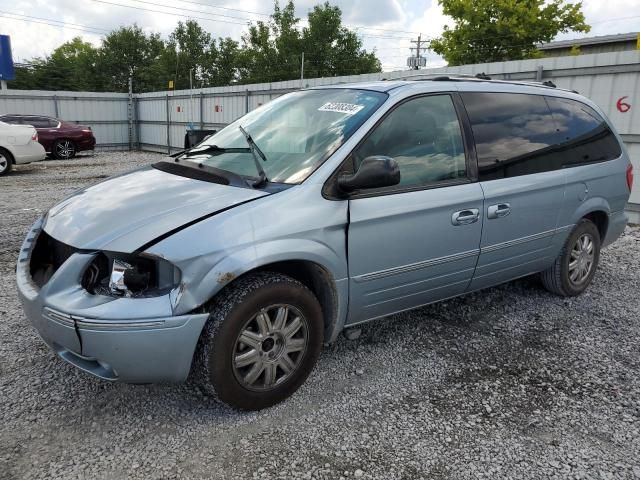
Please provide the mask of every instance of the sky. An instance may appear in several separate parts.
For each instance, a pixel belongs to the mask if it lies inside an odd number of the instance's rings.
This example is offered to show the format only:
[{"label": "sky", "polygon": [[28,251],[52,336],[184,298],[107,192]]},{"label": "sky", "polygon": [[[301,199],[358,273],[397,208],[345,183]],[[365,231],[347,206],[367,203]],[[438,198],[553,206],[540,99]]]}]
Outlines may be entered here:
[{"label": "sky", "polygon": [[[269,0],[0,0],[0,34],[11,35],[14,61],[18,62],[50,54],[56,47],[78,35],[98,46],[104,33],[121,26],[136,23],[147,32],[158,32],[166,39],[179,20],[195,19],[215,37],[230,37],[239,41],[249,21],[267,20],[274,6]],[[385,71],[405,69],[411,41],[421,36],[426,39],[437,37],[445,24],[451,24],[449,18],[444,15],[436,0],[330,0],[331,4],[339,6],[343,13],[343,23],[359,33],[367,50],[375,50]],[[557,40],[640,31],[640,0],[583,0],[583,11],[592,29],[588,35],[571,33],[560,35]],[[309,10],[322,0],[296,0],[296,15],[304,20]],[[445,66],[444,60],[431,52],[426,52],[428,67]]]}]

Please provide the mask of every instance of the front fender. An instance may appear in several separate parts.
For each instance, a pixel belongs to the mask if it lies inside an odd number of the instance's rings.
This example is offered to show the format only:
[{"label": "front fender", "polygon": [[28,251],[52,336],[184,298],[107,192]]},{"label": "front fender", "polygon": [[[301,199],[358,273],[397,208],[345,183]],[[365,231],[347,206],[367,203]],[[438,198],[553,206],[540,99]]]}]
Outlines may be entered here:
[{"label": "front fender", "polygon": [[198,265],[212,265],[205,259],[200,259],[184,272],[184,276],[189,278],[190,287],[185,289],[176,310],[177,314],[188,312],[202,305],[208,301],[227,285],[240,276],[248,272],[272,263],[296,260],[313,262],[326,270],[332,277],[335,284],[347,277],[347,267],[346,260],[341,258],[338,254],[326,245],[316,241],[307,239],[277,239],[271,241],[249,246],[235,251],[219,260],[211,266],[198,272]]}]

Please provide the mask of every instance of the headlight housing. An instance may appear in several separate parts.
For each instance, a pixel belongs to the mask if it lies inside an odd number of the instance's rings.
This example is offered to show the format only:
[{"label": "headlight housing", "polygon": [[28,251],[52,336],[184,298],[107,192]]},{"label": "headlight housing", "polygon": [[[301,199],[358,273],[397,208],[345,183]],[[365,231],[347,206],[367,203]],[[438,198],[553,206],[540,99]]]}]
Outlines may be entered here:
[{"label": "headlight housing", "polygon": [[100,252],[85,271],[82,280],[82,286],[91,294],[121,297],[150,297],[168,294],[180,284],[181,277],[180,270],[169,262],[159,257],[142,254],[126,254],[111,252]]}]

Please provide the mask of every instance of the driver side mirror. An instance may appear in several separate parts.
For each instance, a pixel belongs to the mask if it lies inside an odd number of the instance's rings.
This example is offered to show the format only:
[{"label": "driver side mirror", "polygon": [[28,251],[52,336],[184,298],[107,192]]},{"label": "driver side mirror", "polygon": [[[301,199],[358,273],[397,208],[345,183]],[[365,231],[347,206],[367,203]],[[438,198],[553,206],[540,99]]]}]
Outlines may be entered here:
[{"label": "driver side mirror", "polygon": [[352,192],[356,190],[378,188],[393,186],[399,184],[400,180],[400,170],[398,164],[393,158],[384,156],[371,156],[364,159],[356,172],[352,174],[343,174],[338,177],[338,186],[341,191],[346,192]]}]

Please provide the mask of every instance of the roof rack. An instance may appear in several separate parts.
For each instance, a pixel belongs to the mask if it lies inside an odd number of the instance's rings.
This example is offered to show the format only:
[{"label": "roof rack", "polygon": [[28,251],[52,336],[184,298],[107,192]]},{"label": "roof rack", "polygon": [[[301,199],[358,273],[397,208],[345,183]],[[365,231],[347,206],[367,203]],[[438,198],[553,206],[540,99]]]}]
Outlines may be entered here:
[{"label": "roof rack", "polygon": [[[468,74],[450,74],[446,73],[438,74],[431,73],[427,74],[421,74],[409,75],[388,80],[424,81],[470,81],[500,83],[505,84],[524,85],[555,89],[558,88],[551,80],[542,81],[524,80],[508,80],[494,79],[483,72],[474,75]],[[575,90],[559,89],[577,93]]]}]

